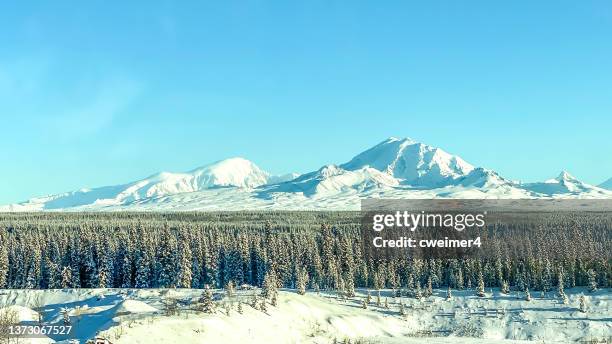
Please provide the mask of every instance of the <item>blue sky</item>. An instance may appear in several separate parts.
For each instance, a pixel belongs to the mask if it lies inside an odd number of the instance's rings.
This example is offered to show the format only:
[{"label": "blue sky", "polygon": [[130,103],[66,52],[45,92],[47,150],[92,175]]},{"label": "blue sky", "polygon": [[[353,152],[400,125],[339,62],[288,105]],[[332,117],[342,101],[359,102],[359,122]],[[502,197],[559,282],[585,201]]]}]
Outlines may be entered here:
[{"label": "blue sky", "polygon": [[597,184],[612,176],[612,3],[608,1],[556,1],[208,1],[152,2],[98,1],[8,2],[0,5],[0,204],[21,201],[34,196],[131,181],[161,171],[183,171],[231,156],[245,156],[273,173],[312,171],[327,163],[339,163],[390,136],[411,137],[459,155],[475,165],[491,168],[508,178],[529,181],[548,179],[564,168],[586,182]]}]

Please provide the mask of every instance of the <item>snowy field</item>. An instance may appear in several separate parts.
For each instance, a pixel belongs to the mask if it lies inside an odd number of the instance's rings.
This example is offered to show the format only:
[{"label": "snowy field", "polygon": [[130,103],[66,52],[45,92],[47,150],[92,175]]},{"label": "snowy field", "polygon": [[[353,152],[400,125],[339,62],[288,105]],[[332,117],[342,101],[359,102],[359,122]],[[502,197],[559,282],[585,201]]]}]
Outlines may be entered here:
[{"label": "snowy field", "polygon": [[[345,300],[337,299],[334,294],[309,292],[305,295],[300,295],[291,290],[282,290],[279,294],[277,305],[273,306],[268,302],[265,310],[261,309],[262,298],[258,297],[256,309],[250,305],[260,290],[241,290],[229,299],[222,289],[214,291],[216,309],[212,315],[194,310],[203,290],[185,289],[91,289],[69,290],[0,290],[0,304],[4,312],[13,310],[22,324],[37,324],[40,316],[45,324],[63,324],[66,313],[73,328],[72,336],[82,343],[97,335],[109,339],[113,344],[130,343],[332,343],[336,342],[367,343],[421,343],[425,341],[429,343],[513,343],[532,341],[547,343],[585,341],[609,343],[612,335],[612,315],[609,289],[590,293],[580,287],[566,290],[570,302],[564,306],[552,291],[544,295],[534,291],[531,302],[514,292],[509,295],[500,294],[498,290],[489,290],[485,298],[476,297],[474,291],[453,291],[452,300],[446,300],[447,290],[434,290],[433,296],[424,299],[402,298],[406,315],[400,315],[400,298],[393,298],[391,290],[382,290],[379,307],[376,292],[372,292],[371,301],[364,310],[365,291],[361,289],[356,297]],[[18,343],[75,343],[59,337],[32,339],[20,339]],[[587,313],[579,311],[579,295],[586,295]],[[169,300],[175,300],[178,308],[176,314],[168,316]]]}]

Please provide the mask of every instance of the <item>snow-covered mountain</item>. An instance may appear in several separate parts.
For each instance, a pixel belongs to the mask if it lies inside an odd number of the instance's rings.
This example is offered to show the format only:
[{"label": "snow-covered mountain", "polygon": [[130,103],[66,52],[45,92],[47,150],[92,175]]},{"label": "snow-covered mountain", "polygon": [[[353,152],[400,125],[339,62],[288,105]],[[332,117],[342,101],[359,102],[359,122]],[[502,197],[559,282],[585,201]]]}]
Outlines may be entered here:
[{"label": "snow-covered mountain", "polygon": [[0,211],[79,210],[226,210],[251,209],[358,209],[360,199],[367,198],[612,198],[612,191],[604,189],[606,182],[599,187],[584,183],[564,171],[557,178],[537,183],[521,183],[506,179],[492,170],[471,165],[459,157],[448,153],[441,149],[408,139],[390,138],[355,156],[346,163],[337,165],[331,164],[301,175],[294,173],[274,177],[250,161],[242,158],[227,159],[183,173],[161,173],[127,184],[88,189],[36,198],[17,204],[0,207]]},{"label": "snow-covered mountain", "polygon": [[612,190],[612,178],[609,179],[603,183],[598,186],[603,189]]},{"label": "snow-covered mountain", "polygon": [[272,182],[276,183],[293,178],[293,174],[282,176],[272,176],[247,159],[237,157],[220,161],[183,173],[162,172],[132,183],[114,186],[108,186],[90,189],[83,189],[76,191],[36,198],[20,204],[8,206],[0,209],[17,210],[61,209],[85,206],[97,206],[101,207],[126,205],[145,200],[149,200],[171,195],[195,192],[215,188],[225,188],[252,189]]},{"label": "snow-covered mountain", "polygon": [[351,161],[340,166],[344,169],[353,171],[367,166],[388,174],[402,181],[402,184],[432,188],[453,184],[457,179],[466,175],[475,168],[459,157],[450,154],[438,148],[414,141],[408,138],[400,139],[392,137],[354,157]]},{"label": "snow-covered mountain", "polygon": [[550,195],[561,194],[573,194],[578,195],[596,190],[594,186],[582,182],[567,172],[563,170],[556,178],[547,180],[543,182],[524,184],[524,188],[532,191],[538,193]]}]

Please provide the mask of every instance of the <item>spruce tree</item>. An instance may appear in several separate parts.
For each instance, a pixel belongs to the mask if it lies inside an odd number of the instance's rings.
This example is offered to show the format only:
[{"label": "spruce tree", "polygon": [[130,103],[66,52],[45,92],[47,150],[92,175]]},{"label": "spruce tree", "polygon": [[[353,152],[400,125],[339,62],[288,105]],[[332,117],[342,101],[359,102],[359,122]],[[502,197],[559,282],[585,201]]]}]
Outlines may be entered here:
[{"label": "spruce tree", "polygon": [[427,284],[426,295],[427,297],[431,296],[433,293],[432,280],[431,276],[429,277],[428,278]]},{"label": "spruce tree", "polygon": [[164,228],[161,234],[160,242],[158,247],[157,258],[157,282],[160,288],[171,288],[176,287],[177,283],[176,259],[176,240],[168,228]]},{"label": "spruce tree", "polygon": [[564,274],[563,267],[560,267],[558,274],[558,291],[557,293],[559,297],[563,297],[564,294],[565,296],[564,289]]},{"label": "spruce tree", "polygon": [[181,236],[179,245],[178,260],[178,280],[177,287],[182,288],[191,288],[193,276],[192,275],[192,254],[188,237]]},{"label": "spruce tree", "polygon": [[581,295],[579,299],[579,308],[580,312],[586,313],[587,312],[586,299],[584,295]]},{"label": "spruce tree", "polygon": [[233,297],[235,293],[235,289],[234,282],[230,280],[226,285],[225,288],[226,294],[228,298],[232,298]]},{"label": "spruce tree", "polygon": [[258,308],[259,301],[257,296],[254,292],[251,297],[250,306],[255,309],[257,310]]},{"label": "spruce tree", "polygon": [[510,292],[508,283],[505,279],[502,283],[501,289],[501,293],[505,294],[509,294],[509,292]]},{"label": "spruce tree", "polygon": [[8,251],[3,241],[0,241],[0,289],[3,289],[7,287],[8,283],[8,274],[9,270]]},{"label": "spruce tree", "polygon": [[352,273],[346,273],[344,280],[345,286],[345,295],[349,298],[351,298],[355,296],[355,286],[354,279]]},{"label": "spruce tree", "polygon": [[72,285],[73,278],[72,275],[72,271],[70,267],[66,266],[65,266],[62,271],[61,276],[61,282],[60,284],[63,289],[74,287]]},{"label": "spruce tree", "polygon": [[296,283],[297,291],[299,295],[304,295],[306,292],[306,286],[308,278],[308,275],[305,269],[301,268],[297,273],[297,278]]},{"label": "spruce tree", "polygon": [[479,271],[478,280],[477,296],[481,297],[485,297],[485,289],[483,276],[482,271]]},{"label": "spruce tree", "polygon": [[588,284],[589,292],[593,292],[597,290],[598,288],[595,271],[593,269],[589,269],[587,272]]},{"label": "spruce tree", "polygon": [[262,295],[264,299],[268,299],[270,298],[277,293],[277,285],[276,274],[275,274],[273,269],[270,269],[266,275],[264,279],[264,283],[262,289]]},{"label": "spruce tree", "polygon": [[207,284],[199,300],[199,307],[202,312],[210,314],[213,314],[215,310],[215,304],[212,291],[208,284]]},{"label": "spruce tree", "polygon": [[421,289],[420,283],[417,282],[416,286],[415,297],[415,298],[419,300],[423,297]]}]

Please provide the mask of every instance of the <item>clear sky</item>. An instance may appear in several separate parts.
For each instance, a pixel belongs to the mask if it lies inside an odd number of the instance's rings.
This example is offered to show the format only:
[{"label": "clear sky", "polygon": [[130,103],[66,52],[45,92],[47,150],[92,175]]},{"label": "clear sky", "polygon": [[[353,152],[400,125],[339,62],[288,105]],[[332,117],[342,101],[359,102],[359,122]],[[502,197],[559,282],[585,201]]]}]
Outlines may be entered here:
[{"label": "clear sky", "polygon": [[507,178],[534,181],[555,177],[563,168],[585,182],[599,184],[612,175],[612,3],[608,1],[303,1],[58,1],[4,1],[0,10],[0,205],[40,195],[132,181],[160,171],[185,171],[226,157],[243,156],[274,173],[307,172],[328,163],[340,163],[390,136],[411,137],[461,156],[470,163],[494,169]]}]

